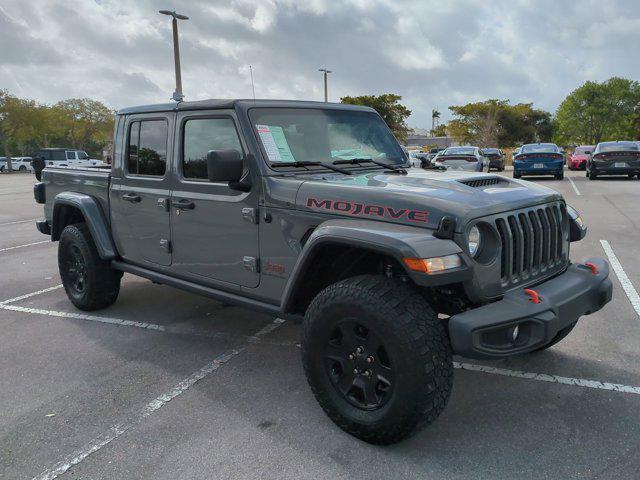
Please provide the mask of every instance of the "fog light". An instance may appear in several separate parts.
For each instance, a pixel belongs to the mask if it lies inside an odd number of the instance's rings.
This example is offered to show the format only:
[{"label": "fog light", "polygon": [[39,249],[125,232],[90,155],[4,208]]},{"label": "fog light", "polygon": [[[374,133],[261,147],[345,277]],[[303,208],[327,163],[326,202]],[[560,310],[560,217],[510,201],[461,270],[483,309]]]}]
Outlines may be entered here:
[{"label": "fog light", "polygon": [[519,335],[519,326],[517,325],[512,329],[511,334],[511,338],[514,343],[517,339]]}]

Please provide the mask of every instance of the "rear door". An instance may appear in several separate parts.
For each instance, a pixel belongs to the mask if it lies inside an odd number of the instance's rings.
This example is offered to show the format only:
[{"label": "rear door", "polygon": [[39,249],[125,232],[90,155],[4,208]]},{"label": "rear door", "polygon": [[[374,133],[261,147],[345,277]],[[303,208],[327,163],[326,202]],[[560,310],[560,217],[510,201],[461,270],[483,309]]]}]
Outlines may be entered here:
[{"label": "rear door", "polygon": [[171,242],[169,202],[170,196],[170,171],[172,136],[175,113],[168,112],[159,114],[135,115],[127,117],[123,127],[123,153],[114,168],[112,178],[111,197],[112,227],[118,250],[123,258],[130,262],[148,266],[171,264]]},{"label": "rear door", "polygon": [[172,200],[173,270],[196,281],[206,281],[213,284],[254,287],[259,283],[258,235],[257,214],[259,188],[255,182],[249,192],[234,190],[225,182],[209,182],[207,178],[206,157],[208,150],[236,149],[244,155],[247,150],[240,136],[233,111],[218,111],[210,113],[180,112],[176,118],[175,167],[175,180],[173,185]]}]

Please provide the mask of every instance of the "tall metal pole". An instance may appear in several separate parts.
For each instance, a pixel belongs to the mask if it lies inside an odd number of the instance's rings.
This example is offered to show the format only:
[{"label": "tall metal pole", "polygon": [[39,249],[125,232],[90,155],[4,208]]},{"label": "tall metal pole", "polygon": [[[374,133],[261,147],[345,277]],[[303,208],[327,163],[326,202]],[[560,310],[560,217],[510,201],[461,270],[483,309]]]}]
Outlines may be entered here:
[{"label": "tall metal pole", "polygon": [[172,99],[178,102],[182,101],[184,97],[182,88],[179,45],[178,26],[177,20],[187,20],[190,18],[174,11],[164,10],[160,10],[159,13],[173,17],[172,18],[173,41],[174,53],[175,76],[176,80],[176,88],[173,94]]},{"label": "tall metal pole", "polygon": [[318,69],[318,71],[320,71],[324,73],[324,101],[328,103],[328,74],[333,72],[325,68]]},{"label": "tall metal pole", "polygon": [[179,46],[178,31],[178,25],[177,18],[173,17],[172,23],[173,33],[174,55],[175,71],[176,85],[176,89],[173,95],[173,99],[176,101],[181,101],[184,97],[182,89],[181,73],[180,58]]}]

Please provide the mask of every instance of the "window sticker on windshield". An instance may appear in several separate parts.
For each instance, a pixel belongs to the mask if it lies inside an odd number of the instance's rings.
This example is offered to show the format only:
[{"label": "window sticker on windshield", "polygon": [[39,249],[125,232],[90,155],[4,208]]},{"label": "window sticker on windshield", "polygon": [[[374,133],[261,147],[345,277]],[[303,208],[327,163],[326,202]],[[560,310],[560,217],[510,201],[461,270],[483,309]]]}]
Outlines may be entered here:
[{"label": "window sticker on windshield", "polygon": [[268,157],[271,162],[294,162],[296,161],[292,153],[285,136],[282,127],[278,126],[260,125],[255,125]]}]

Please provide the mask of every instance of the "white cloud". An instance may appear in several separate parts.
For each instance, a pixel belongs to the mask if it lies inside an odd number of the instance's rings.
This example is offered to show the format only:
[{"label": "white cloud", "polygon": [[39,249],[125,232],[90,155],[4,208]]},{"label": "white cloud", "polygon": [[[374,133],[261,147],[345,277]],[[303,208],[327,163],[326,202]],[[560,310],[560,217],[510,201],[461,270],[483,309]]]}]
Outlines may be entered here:
[{"label": "white cloud", "polygon": [[[585,0],[578,2],[497,0],[490,3],[479,0],[345,0],[340,2],[325,0],[196,0],[175,2],[171,7],[190,16],[190,21],[180,22],[183,83],[188,100],[210,97],[251,97],[248,64],[253,65],[257,97],[322,99],[322,78],[317,69],[325,66],[333,70],[328,90],[333,101],[344,95],[399,93],[413,113],[411,123],[417,126],[429,126],[431,108],[438,108],[447,119],[449,105],[494,98],[528,101],[553,112],[564,96],[587,79],[602,80],[614,75],[640,79],[636,50],[640,39],[640,11],[635,0]],[[167,101],[174,87],[170,21],[156,12],[167,7],[166,0],[2,0],[0,15],[0,86],[17,94],[50,103],[69,97],[92,96],[116,108],[134,104]]]}]

